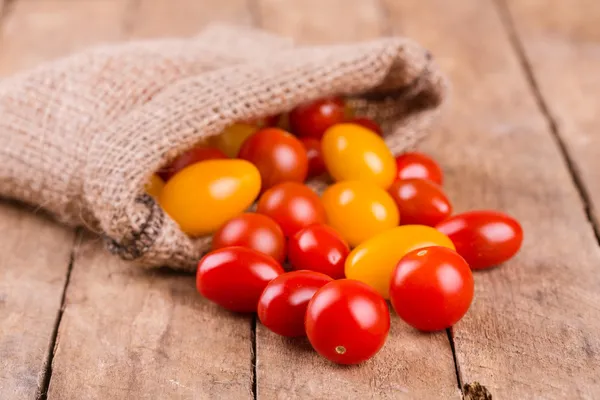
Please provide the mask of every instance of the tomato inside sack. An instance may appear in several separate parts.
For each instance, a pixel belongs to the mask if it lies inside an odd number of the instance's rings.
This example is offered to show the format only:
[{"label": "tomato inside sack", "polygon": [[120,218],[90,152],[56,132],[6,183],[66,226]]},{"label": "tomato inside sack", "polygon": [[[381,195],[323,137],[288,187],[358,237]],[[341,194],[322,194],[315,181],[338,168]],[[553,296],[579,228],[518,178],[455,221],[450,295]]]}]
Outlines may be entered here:
[{"label": "tomato inside sack", "polygon": [[232,158],[237,157],[241,147],[245,140],[257,131],[260,128],[256,125],[248,123],[236,123],[226,128],[219,134],[209,138],[208,143],[225,153],[227,156]]},{"label": "tomato inside sack", "polygon": [[390,327],[390,317],[388,307],[383,298],[371,288],[363,283],[347,279],[342,279],[328,283],[317,291],[309,302],[306,313],[305,322],[306,333],[312,346],[319,354],[333,362],[340,364],[356,364],[367,360],[375,355],[385,343]]},{"label": "tomato inside sack", "polygon": [[462,257],[453,250],[443,247],[429,247],[408,252],[399,262],[393,271],[390,288],[390,294],[391,302],[398,316],[410,325],[422,331],[437,331],[450,327],[460,320],[468,310],[473,299],[474,287],[473,277],[468,264]]},{"label": "tomato inside sack", "polygon": [[307,307],[310,300],[319,288],[333,280],[328,276],[314,271],[292,271],[281,275],[271,281],[261,294],[258,305],[258,316],[262,324],[279,335],[291,337],[297,337],[306,335],[304,321]]},{"label": "tomato inside sack", "polygon": [[364,117],[354,117],[356,118],[352,118],[347,121],[349,123],[356,124],[368,129],[374,132],[379,136],[383,136],[383,132],[380,126],[376,122],[371,119]]},{"label": "tomato inside sack", "polygon": [[320,140],[323,135],[328,128],[344,121],[346,111],[344,102],[341,98],[335,97],[318,100],[298,106],[289,113],[289,124],[292,132],[300,137],[309,137]]},{"label": "tomato inside sack", "polygon": [[214,159],[228,159],[227,155],[217,148],[202,146],[197,146],[181,154],[167,166],[159,171],[159,174],[163,180],[167,181],[183,169],[191,165],[202,161]]},{"label": "tomato inside sack", "polygon": [[396,165],[397,171],[396,176],[396,180],[415,178],[427,179],[440,185],[443,183],[443,173],[439,165],[430,157],[424,154],[417,152],[407,152],[396,157]]},{"label": "tomato inside sack", "polygon": [[449,217],[452,211],[450,202],[441,188],[435,183],[431,181],[423,179],[406,179],[394,182],[388,191],[394,200],[402,217],[402,224],[417,224],[421,225],[434,226]]},{"label": "tomato inside sack", "polygon": [[148,194],[153,197],[157,199],[159,198],[165,184],[164,182],[158,174],[153,174],[151,177],[150,181],[145,185],[145,189]]},{"label": "tomato inside sack", "polygon": [[228,221],[223,225],[214,233],[212,243],[212,248],[217,249],[225,247],[238,246],[251,248],[272,257],[280,263],[284,262],[286,254],[286,247],[284,234],[279,225],[273,220],[265,215],[253,213],[245,213]]},{"label": "tomato inside sack", "polygon": [[198,265],[196,283],[198,292],[204,297],[231,311],[238,312],[256,312],[260,296],[268,283],[284,272],[280,264],[271,257],[252,249],[243,247],[227,247],[210,252],[201,259]]},{"label": "tomato inside sack", "polygon": [[523,230],[518,221],[506,214],[496,211],[478,210],[455,215],[435,226],[439,231],[447,235],[453,242],[457,252],[465,259],[472,269],[476,270],[489,268],[505,262],[514,256],[520,248],[523,240]]}]

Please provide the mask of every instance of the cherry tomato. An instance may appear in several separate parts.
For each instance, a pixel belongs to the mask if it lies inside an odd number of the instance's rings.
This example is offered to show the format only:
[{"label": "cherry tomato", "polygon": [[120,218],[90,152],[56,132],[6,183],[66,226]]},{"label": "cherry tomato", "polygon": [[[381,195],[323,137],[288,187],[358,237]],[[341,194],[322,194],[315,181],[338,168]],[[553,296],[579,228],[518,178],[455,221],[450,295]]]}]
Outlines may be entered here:
[{"label": "cherry tomato", "polygon": [[306,104],[300,105],[290,112],[289,117],[289,122],[292,132],[301,137],[311,137],[316,139],[320,139],[328,128],[336,124],[343,122],[345,118],[345,110],[344,101],[340,98],[335,97],[317,100]]},{"label": "cherry tomato", "polygon": [[341,364],[356,364],[367,360],[376,354],[384,344],[390,328],[390,317],[387,305],[383,298],[371,288],[360,282],[347,279],[343,279],[328,283],[316,292],[308,305],[305,321],[306,333],[311,344],[318,353],[331,361]]},{"label": "cherry tomato", "polygon": [[163,180],[156,174],[152,174],[150,181],[145,185],[145,189],[147,193],[151,196],[155,198],[159,198],[165,184]]},{"label": "cherry tomato", "polygon": [[364,127],[374,132],[380,136],[383,136],[383,132],[380,126],[373,120],[369,118],[363,117],[356,117],[346,121],[349,123],[356,124]]},{"label": "cherry tomato", "polygon": [[314,271],[293,271],[281,275],[271,281],[266,287],[259,300],[258,307],[258,316],[262,324],[279,335],[291,337],[305,336],[304,321],[307,307],[310,300],[319,288],[333,280],[328,276]]},{"label": "cherry tomato", "polygon": [[327,188],[322,195],[322,201],[327,214],[328,224],[332,227],[353,247],[381,232],[397,226],[399,222],[399,216],[397,207],[389,194],[381,188],[369,182],[354,181],[338,182]]},{"label": "cherry tomato", "polygon": [[243,247],[227,247],[210,252],[201,259],[198,265],[196,282],[199,293],[204,297],[231,311],[238,312],[256,312],[260,296],[269,282],[284,272],[280,265],[271,257],[252,249]]},{"label": "cherry tomato", "polygon": [[212,247],[214,249],[226,247],[237,246],[248,247],[270,256],[280,263],[283,263],[285,259],[285,238],[283,232],[277,223],[273,220],[265,215],[252,213],[245,213],[228,221],[218,229],[213,236]]},{"label": "cherry tomato", "polygon": [[213,159],[224,159],[229,158],[220,150],[213,147],[197,146],[185,152],[173,160],[171,164],[159,171],[161,178],[167,181],[177,173],[188,166],[203,161]]},{"label": "cherry tomato", "polygon": [[396,157],[396,161],[397,171],[396,180],[415,178],[427,179],[436,183],[442,186],[443,180],[443,174],[441,169],[437,163],[427,155],[416,152],[407,152]]},{"label": "cherry tomato", "polygon": [[311,225],[297,232],[294,236],[290,238],[288,245],[288,259],[293,268],[297,270],[310,270],[323,273],[335,279],[339,279],[344,278],[344,264],[349,251],[348,245],[342,237],[333,229],[326,225]]},{"label": "cherry tomato", "polygon": [[326,219],[326,214],[322,203],[317,194],[305,185],[293,182],[286,182],[275,186],[265,192],[260,198],[257,207],[257,212],[269,216],[279,224],[283,231],[285,236],[290,237],[303,228],[313,224],[325,223]]},{"label": "cherry tomato", "polygon": [[474,287],[473,277],[468,264],[461,256],[454,251],[447,248],[434,246],[415,250],[408,253],[400,260],[392,275],[390,290],[391,302],[398,315],[407,323],[417,329],[424,331],[437,331],[450,327],[460,320],[468,310],[473,299]]},{"label": "cherry tomato", "polygon": [[430,181],[422,179],[407,179],[394,182],[388,191],[396,203],[402,218],[402,224],[416,224],[434,226],[450,216],[452,209],[451,204],[441,188],[436,184]]},{"label": "cherry tomato", "polygon": [[179,225],[184,232],[193,236],[205,235],[216,231],[222,224],[246,210],[255,200],[260,190],[260,176],[258,170],[250,163],[244,160],[229,159],[225,160],[209,160],[194,164],[184,169],[170,179],[165,186],[160,195],[160,203],[163,208]]},{"label": "cherry tomato", "polygon": [[321,144],[319,140],[311,138],[302,138],[300,139],[304,146],[307,152],[308,162],[308,171],[307,178],[310,178],[322,175],[326,172],[326,168],[323,159],[322,155]]},{"label": "cherry tomato", "polygon": [[365,283],[377,290],[384,298],[389,298],[390,279],[395,266],[404,255],[415,249],[432,246],[442,246],[454,250],[454,246],[449,238],[432,227],[417,225],[405,225],[388,230],[366,241],[356,248],[348,255],[345,265],[345,274],[347,278],[357,280]]},{"label": "cherry tomato", "polygon": [[495,266],[508,260],[516,254],[520,248],[523,240],[523,231],[521,225],[513,218],[503,213],[494,211],[482,210],[467,212],[455,215],[437,225],[437,229],[448,236],[454,244],[458,253],[465,259],[472,269],[478,270]]},{"label": "cherry tomato", "polygon": [[329,173],[336,181],[357,180],[372,182],[386,190],[396,178],[396,167],[394,157],[382,138],[372,131],[356,124],[343,123],[335,125],[327,130],[322,139],[322,153],[325,164]]},{"label": "cherry tomato", "polygon": [[237,157],[241,147],[244,141],[259,129],[257,125],[246,123],[236,123],[226,128],[224,131],[217,135],[210,138],[209,143],[213,146],[221,150],[229,157],[233,158]]},{"label": "cherry tomato", "polygon": [[303,182],[306,178],[308,170],[308,162],[307,153],[303,145],[297,138],[283,130],[276,128],[265,128],[258,131],[244,142],[237,157],[250,161],[257,167],[260,172],[262,180],[263,191],[279,183],[290,181],[299,182]]}]

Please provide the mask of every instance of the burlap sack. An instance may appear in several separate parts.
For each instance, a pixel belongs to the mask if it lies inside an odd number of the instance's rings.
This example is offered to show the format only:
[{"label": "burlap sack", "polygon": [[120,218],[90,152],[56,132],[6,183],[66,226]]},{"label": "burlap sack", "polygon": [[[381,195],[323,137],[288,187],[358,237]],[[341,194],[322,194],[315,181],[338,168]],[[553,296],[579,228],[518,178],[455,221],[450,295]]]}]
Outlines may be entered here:
[{"label": "burlap sack", "polygon": [[210,245],[210,237],[189,239],[151,197],[144,194],[144,186],[153,172],[204,137],[216,135],[233,122],[284,112],[303,102],[331,95],[347,95],[359,114],[374,117],[383,124],[388,145],[395,153],[410,146],[424,134],[426,126],[444,97],[445,81],[426,50],[406,38],[386,38],[362,43],[313,47],[294,47],[290,41],[255,30],[218,26],[210,28],[195,38],[132,42],[92,49],[0,81],[0,195],[40,206],[71,226],[82,225],[102,234],[110,251],[141,266],[164,266],[193,270],[202,254]]}]

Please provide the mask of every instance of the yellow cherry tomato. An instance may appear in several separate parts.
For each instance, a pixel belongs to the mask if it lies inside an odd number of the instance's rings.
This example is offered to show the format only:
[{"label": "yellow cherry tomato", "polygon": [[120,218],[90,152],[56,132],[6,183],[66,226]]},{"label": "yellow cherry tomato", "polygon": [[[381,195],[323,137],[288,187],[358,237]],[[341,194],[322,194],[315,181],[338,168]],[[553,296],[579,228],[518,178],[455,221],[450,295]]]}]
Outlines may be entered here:
[{"label": "yellow cherry tomato", "polygon": [[155,198],[159,198],[160,194],[161,193],[163,189],[165,184],[163,180],[157,175],[153,174],[149,182],[145,185],[145,189],[147,193],[151,196]]},{"label": "yellow cherry tomato", "polygon": [[348,256],[345,263],[345,274],[347,278],[357,280],[367,284],[374,288],[385,298],[389,298],[389,288],[393,270],[401,258],[410,251],[423,247],[434,246],[441,246],[455,250],[453,243],[448,237],[434,228],[422,225],[404,225],[384,232],[366,241],[352,251]]},{"label": "yellow cherry tomato", "polygon": [[398,225],[399,221],[399,213],[397,207],[392,198],[387,192],[373,183],[361,181],[346,181],[334,184],[325,190],[322,196],[322,202],[325,208],[329,225],[338,231],[341,236],[352,246],[356,246],[375,235]]},{"label": "yellow cherry tomato", "polygon": [[332,126],[326,131],[322,139],[322,153],[325,164],[331,176],[337,181],[354,180],[369,181],[385,189],[391,185],[396,175],[396,167],[395,158],[381,137],[367,128],[355,124],[343,123]]},{"label": "yellow cherry tomato", "polygon": [[218,135],[214,136],[209,139],[209,144],[224,152],[227,156],[233,158],[237,157],[239,151],[241,146],[245,140],[247,138],[259,129],[256,125],[245,123],[237,123],[228,127]]},{"label": "yellow cherry tomato", "polygon": [[220,159],[203,161],[192,165],[180,171],[167,182],[160,196],[160,203],[163,208],[179,225],[184,232],[192,236],[206,235],[215,231],[225,222],[246,210],[254,201],[260,191],[261,185],[260,175],[256,167],[245,160],[233,159]]}]

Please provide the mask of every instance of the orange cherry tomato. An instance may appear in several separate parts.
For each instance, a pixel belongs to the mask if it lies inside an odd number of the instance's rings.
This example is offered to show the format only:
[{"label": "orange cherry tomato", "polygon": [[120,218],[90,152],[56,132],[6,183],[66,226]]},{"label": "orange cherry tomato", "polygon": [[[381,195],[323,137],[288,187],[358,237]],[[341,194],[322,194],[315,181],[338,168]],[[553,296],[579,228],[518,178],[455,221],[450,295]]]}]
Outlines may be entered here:
[{"label": "orange cherry tomato", "polygon": [[328,224],[332,227],[353,247],[382,232],[397,226],[400,218],[397,207],[392,198],[386,191],[372,183],[359,181],[347,181],[337,183],[327,188],[322,195],[322,201],[327,214]]},{"label": "orange cherry tomato", "polygon": [[473,277],[468,264],[460,255],[448,248],[435,246],[414,250],[408,253],[399,261],[392,274],[390,293],[391,302],[397,314],[406,322],[415,328],[424,331],[436,331],[449,328],[460,320],[468,310],[473,299],[474,287]]},{"label": "orange cherry tomato", "polygon": [[385,231],[364,242],[353,250],[347,257],[345,265],[345,274],[347,278],[363,282],[371,286],[387,299],[389,295],[390,282],[394,268],[400,259],[409,252],[415,249],[432,246],[442,246],[454,250],[454,246],[448,237],[435,229],[431,227],[420,225],[405,225]]},{"label": "orange cherry tomato", "polygon": [[302,138],[300,139],[303,144],[307,152],[308,162],[308,173],[307,178],[311,178],[319,176],[326,172],[326,168],[323,160],[321,147],[321,143],[319,140],[311,138]]},{"label": "orange cherry tomato", "polygon": [[160,195],[160,203],[163,208],[179,225],[184,232],[192,236],[199,236],[209,234],[217,230],[222,224],[246,210],[255,200],[260,190],[260,175],[255,166],[245,160],[227,159],[225,160],[209,160],[194,164],[182,170],[168,181]]},{"label": "orange cherry tomato", "polygon": [[374,132],[380,136],[383,136],[383,132],[380,126],[373,120],[369,118],[363,117],[354,117],[346,122],[351,123],[359,125],[364,127]]},{"label": "orange cherry tomato", "polygon": [[371,182],[385,189],[389,187],[394,180],[396,173],[395,159],[382,138],[372,131],[356,124],[344,123],[335,125],[327,130],[322,139],[322,153],[325,164],[331,176],[337,181],[358,180]]},{"label": "orange cherry tomato", "polygon": [[430,157],[424,154],[416,152],[407,152],[396,157],[396,161],[397,171],[396,180],[415,178],[427,179],[436,183],[442,186],[443,180],[443,174],[439,165]]},{"label": "orange cherry tomato", "polygon": [[394,182],[388,191],[396,203],[402,217],[402,224],[419,224],[423,225],[434,226],[449,217],[452,211],[450,202],[440,187],[431,181],[423,179],[407,179]]},{"label": "orange cherry tomato", "polygon": [[278,224],[270,218],[264,215],[253,213],[245,213],[227,221],[213,234],[212,249],[235,246],[239,246],[251,248],[272,257],[280,263],[284,262],[286,253],[285,248],[285,238],[283,232]]},{"label": "orange cherry tomato", "polygon": [[167,181],[178,172],[190,165],[203,161],[213,159],[224,159],[229,158],[220,150],[213,147],[197,146],[187,151],[180,155],[171,162],[171,164],[166,167],[161,169],[158,173],[163,180]]},{"label": "orange cherry tomato", "polygon": [[294,182],[286,182],[275,186],[265,192],[260,198],[257,207],[257,212],[269,216],[278,223],[284,232],[285,236],[290,237],[303,228],[313,224],[322,223],[326,223],[326,214],[322,203],[317,194],[308,187],[302,184]]},{"label": "orange cherry tomato", "polygon": [[211,137],[208,141],[211,145],[223,151],[228,157],[233,158],[237,157],[240,149],[244,141],[258,130],[260,128],[254,124],[244,123],[237,123],[228,127],[218,135]]},{"label": "orange cherry tomato", "polygon": [[277,128],[265,128],[258,131],[247,139],[243,144],[240,150],[238,157],[251,162],[257,167],[260,172],[262,181],[263,191],[279,183],[290,181],[297,182],[303,182],[306,178],[308,170],[308,162],[307,153],[302,143],[295,137],[287,132]]},{"label": "orange cherry tomato", "polygon": [[325,131],[333,125],[343,122],[345,118],[345,109],[344,102],[341,98],[333,97],[318,100],[298,106],[289,113],[289,122],[292,132],[301,137],[311,137],[317,139],[321,139]]},{"label": "orange cherry tomato", "polygon": [[159,198],[165,184],[164,182],[157,174],[153,174],[151,177],[150,181],[145,185],[145,189],[148,194],[153,197],[157,199]]}]

